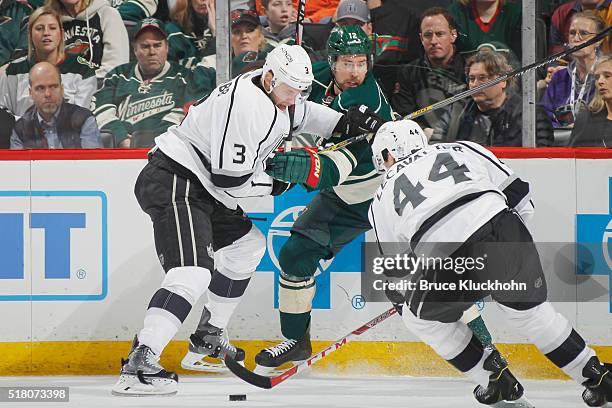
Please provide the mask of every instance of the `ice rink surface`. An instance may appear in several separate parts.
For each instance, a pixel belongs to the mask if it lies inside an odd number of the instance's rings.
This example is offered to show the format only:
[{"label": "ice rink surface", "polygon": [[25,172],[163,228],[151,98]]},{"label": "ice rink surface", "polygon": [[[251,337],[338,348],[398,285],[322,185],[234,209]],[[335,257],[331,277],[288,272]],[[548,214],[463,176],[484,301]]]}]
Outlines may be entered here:
[{"label": "ice rink surface", "polygon": [[[117,377],[109,376],[50,377],[0,377],[0,386],[68,386],[70,390],[70,402],[66,403],[0,403],[0,407],[46,407],[176,407],[180,408],[201,407],[240,407],[347,408],[365,407],[372,408],[467,408],[484,407],[474,401],[471,393],[473,385],[462,379],[400,377],[350,377],[307,375],[290,379],[271,390],[260,389],[247,384],[229,374],[214,377],[184,376],[180,377],[179,394],[169,397],[115,397],[109,392]],[[524,381],[526,395],[537,408],[575,408],[586,407],[580,397],[582,390],[577,384],[567,381]],[[229,394],[247,394],[247,401],[229,401]]]}]

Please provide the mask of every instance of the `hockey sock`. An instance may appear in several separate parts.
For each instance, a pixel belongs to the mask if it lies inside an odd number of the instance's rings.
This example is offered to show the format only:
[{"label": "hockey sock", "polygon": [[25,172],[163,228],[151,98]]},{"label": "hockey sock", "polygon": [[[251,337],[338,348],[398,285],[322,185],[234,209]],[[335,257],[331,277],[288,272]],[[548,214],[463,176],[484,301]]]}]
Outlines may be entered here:
[{"label": "hockey sock", "polygon": [[199,267],[177,267],[168,271],[160,289],[156,291],[150,302],[145,316],[143,328],[138,335],[139,342],[148,346],[159,356],[163,350],[176,333],[188,315],[192,306],[207,288],[210,281],[210,273],[207,269]]},{"label": "hockey sock", "polygon": [[485,348],[490,347],[494,347],[492,343],[492,337],[484,321],[480,315],[474,319],[467,323],[467,325],[473,332]]},{"label": "hockey sock", "polygon": [[[223,273],[216,270],[209,285],[208,300],[205,307],[210,311],[210,315],[209,323],[215,327],[224,328],[226,327],[234,311],[238,305],[250,282],[250,277],[243,279],[233,279],[235,274]],[[229,274],[232,278],[228,277]]]},{"label": "hockey sock", "polygon": [[408,307],[403,307],[402,318],[407,327],[424,342],[433,348],[435,352],[460,371],[469,377],[472,381],[485,387],[488,385],[490,372],[484,369],[483,365],[490,352],[484,348],[480,341],[465,323],[459,321],[451,323],[446,323],[421,319],[415,316]]},{"label": "hockey sock", "polygon": [[279,305],[281,329],[283,336],[289,339],[299,340],[303,339],[310,323],[310,315],[312,306],[312,302],[315,292],[316,287],[314,278],[310,278],[302,281],[292,281],[280,276],[279,279]]},{"label": "hockey sock", "polygon": [[516,310],[498,303],[498,305],[508,317],[508,323],[526,335],[535,346],[553,363],[580,384],[586,380],[581,371],[588,361],[595,353],[591,348],[586,346],[584,339],[575,331],[565,317],[557,313],[549,302],[545,302],[528,310]]}]

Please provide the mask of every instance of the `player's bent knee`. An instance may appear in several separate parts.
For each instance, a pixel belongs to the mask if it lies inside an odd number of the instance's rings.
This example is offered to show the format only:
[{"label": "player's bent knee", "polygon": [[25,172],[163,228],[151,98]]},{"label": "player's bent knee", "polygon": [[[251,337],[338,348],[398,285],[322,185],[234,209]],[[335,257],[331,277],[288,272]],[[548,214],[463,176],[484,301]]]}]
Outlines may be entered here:
[{"label": "player's bent knee", "polygon": [[178,267],[170,269],[166,275],[161,287],[186,299],[191,305],[195,304],[200,297],[208,287],[211,279],[211,274],[209,270],[199,267],[190,266],[188,267]]},{"label": "player's bent knee", "polygon": [[312,308],[312,301],[314,297],[316,287],[314,278],[310,278],[297,281],[288,280],[281,276],[279,278],[279,311],[286,313],[299,314],[309,312]]},{"label": "player's bent knee", "polygon": [[[299,234],[292,234],[282,247],[278,257],[279,263],[281,270],[281,274],[291,280],[295,280],[306,279],[314,276],[320,259],[322,259],[322,255],[323,248]],[[318,248],[312,248],[314,244]]]},{"label": "player's bent knee", "polygon": [[219,264],[223,266],[219,270],[232,279],[245,279],[250,277],[254,272],[264,256],[266,249],[266,239],[259,229],[252,225],[251,230],[246,234],[235,242],[229,247],[220,250]]}]

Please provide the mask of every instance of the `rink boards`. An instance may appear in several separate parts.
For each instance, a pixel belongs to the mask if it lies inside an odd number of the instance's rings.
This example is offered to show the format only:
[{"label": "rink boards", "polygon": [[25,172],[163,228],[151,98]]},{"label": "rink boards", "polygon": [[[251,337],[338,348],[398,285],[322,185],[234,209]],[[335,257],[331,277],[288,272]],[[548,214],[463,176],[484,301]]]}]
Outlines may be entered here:
[{"label": "rink boards", "polygon": [[[8,151],[0,153],[0,328],[0,375],[75,374],[116,373],[120,358],[129,350],[129,341],[141,327],[144,310],[164,275],[154,252],[151,223],[133,198],[133,186],[138,173],[145,163],[145,151],[65,151],[52,152]],[[612,273],[612,241],[612,152],[594,149],[505,149],[496,151],[519,175],[531,183],[537,212],[530,226],[538,242],[574,243],[577,239],[593,243],[592,280],[605,289],[592,302],[555,302],[556,306],[598,350],[612,358],[612,301],[609,290]],[[249,200],[242,205],[252,216],[266,220],[255,221],[267,237],[268,250],[229,326],[230,335],[253,356],[267,341],[280,337],[274,289],[277,276],[277,253],[298,213],[311,197],[296,187],[287,196]],[[356,367],[373,374],[454,375],[455,371],[440,360],[395,318],[391,319],[329,359],[321,369],[333,372],[354,372]],[[318,348],[340,337],[387,308],[387,304],[364,304],[360,298],[360,244],[367,236],[348,247],[336,259],[321,264],[311,332]],[[483,313],[496,343],[500,343],[517,371],[532,378],[561,378],[560,373],[550,366],[520,334],[507,330],[492,304],[485,304]],[[184,340],[196,325],[202,307],[199,302],[161,359],[171,368],[176,368],[186,347]],[[559,266],[560,259],[543,260],[545,268]],[[576,260],[563,258],[566,265]]]}]

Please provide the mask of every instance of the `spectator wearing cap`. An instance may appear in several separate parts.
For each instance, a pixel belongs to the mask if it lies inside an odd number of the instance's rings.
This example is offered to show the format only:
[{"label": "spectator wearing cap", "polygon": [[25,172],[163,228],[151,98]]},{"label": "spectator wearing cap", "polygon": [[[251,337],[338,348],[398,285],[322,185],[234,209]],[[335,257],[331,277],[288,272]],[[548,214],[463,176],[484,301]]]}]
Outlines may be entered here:
[{"label": "spectator wearing cap", "polygon": [[215,36],[216,30],[215,21],[215,0],[177,0],[175,5],[170,12],[170,22],[166,24],[165,28],[168,35],[169,48],[168,59],[172,61],[176,61],[189,59],[189,61],[183,61],[184,66],[194,65],[200,62],[205,58],[212,67],[214,64],[214,58],[206,58],[214,55],[216,51],[215,44]]},{"label": "spectator wearing cap", "polygon": [[596,93],[588,108],[579,113],[570,137],[570,147],[612,147],[612,56],[605,56],[600,59],[595,67],[596,86],[597,88]]},{"label": "spectator wearing cap", "polygon": [[[455,109],[451,105],[440,118],[438,127],[436,127],[434,137],[443,142],[453,142],[459,140],[469,140],[487,146],[522,146],[522,99],[515,90],[511,78],[484,89],[480,92],[472,95],[472,100],[459,110]],[[488,50],[482,50],[466,60],[466,72],[469,88],[473,88],[495,79],[513,70],[502,53]],[[551,146],[553,141],[553,132],[551,122],[539,105],[536,109],[536,145],[541,146]]]},{"label": "spectator wearing cap", "polygon": [[254,64],[258,61],[263,61],[268,53],[274,48],[266,41],[258,15],[253,10],[234,10],[230,13],[231,23],[231,39],[230,37],[233,58],[232,63],[232,78],[241,73],[249,65]]},{"label": "spectator wearing cap", "polygon": [[506,48],[510,48],[520,61],[522,51],[521,36],[522,14],[521,5],[503,0],[459,0],[450,5],[448,9],[457,24],[458,36],[456,45],[459,52],[473,52],[481,43],[490,43],[495,41],[504,44]]},{"label": "spectator wearing cap", "polygon": [[91,148],[102,147],[100,133],[94,117],[89,110],[64,101],[60,71],[56,66],[48,62],[40,62],[33,66],[29,73],[31,97],[34,103],[15,124],[10,141],[10,149],[37,148]]},{"label": "spectator wearing cap", "polygon": [[[414,60],[400,68],[392,100],[392,106],[399,115],[405,116],[421,108],[445,99],[466,89],[466,83],[463,57],[456,52],[455,44],[458,34],[453,18],[446,9],[439,7],[433,7],[423,13],[420,20],[420,38],[424,53],[423,57]],[[438,125],[440,111],[432,111],[416,119],[420,126],[431,136],[432,129]]]},{"label": "spectator wearing cap", "polygon": [[29,76],[30,69],[38,62],[45,61],[57,66],[61,72],[64,97],[67,101],[89,109],[91,98],[97,87],[97,83],[94,69],[84,62],[75,54],[65,54],[64,31],[59,14],[48,7],[40,7],[30,15],[28,25],[28,55],[11,61],[6,70],[6,75],[0,75],[0,104],[17,116],[21,116],[33,103],[30,93]]},{"label": "spectator wearing cap", "polygon": [[341,0],[335,12],[335,21],[336,25],[340,26],[353,25],[360,26],[367,35],[372,35],[372,25],[370,16],[370,12],[366,3],[364,0]]},{"label": "spectator wearing cap", "polygon": [[[599,14],[604,21],[606,26],[612,25],[612,0],[576,0],[569,1],[559,6],[553,13],[551,18],[550,33],[550,46],[549,53],[553,54],[564,50],[566,45],[570,39],[568,35],[572,18],[575,14],[589,10],[591,10]],[[609,53],[612,49],[612,39],[608,39],[602,46],[603,53]]]},{"label": "spectator wearing cap", "polygon": [[262,30],[266,41],[273,47],[285,43],[293,44],[296,32],[296,25],[294,22],[296,17],[296,13],[291,0],[262,0],[262,4],[266,18],[267,18],[268,26]]},{"label": "spectator wearing cap", "polygon": [[160,20],[153,19],[144,19],[140,24],[135,35],[133,47],[136,61],[117,67],[106,76],[101,89],[95,93],[92,103],[92,108],[102,132],[113,134],[115,145],[119,147],[148,147],[152,145],[154,137],[164,132],[172,125],[178,125],[184,117],[184,108],[194,100],[199,99],[214,87],[214,82],[206,89],[194,82],[192,71],[178,64],[167,60],[168,50],[167,35]]}]

